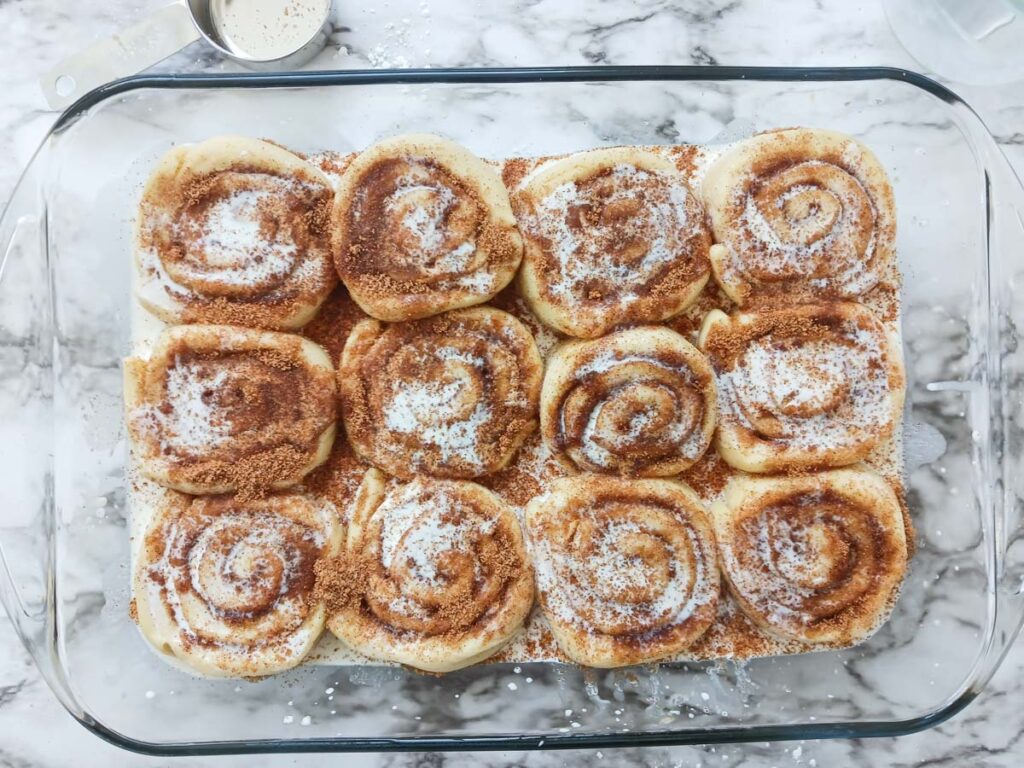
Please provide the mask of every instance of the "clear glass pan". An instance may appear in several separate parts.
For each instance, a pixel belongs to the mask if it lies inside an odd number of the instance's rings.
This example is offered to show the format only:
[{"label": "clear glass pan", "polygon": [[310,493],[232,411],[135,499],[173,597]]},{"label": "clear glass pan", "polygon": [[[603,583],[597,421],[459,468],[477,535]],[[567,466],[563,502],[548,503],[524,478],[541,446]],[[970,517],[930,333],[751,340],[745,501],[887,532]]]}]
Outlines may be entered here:
[{"label": "clear glass pan", "polygon": [[[0,598],[53,691],[87,728],[125,748],[156,754],[372,750],[559,748],[896,735],[932,726],[965,707],[986,683],[1019,630],[1024,604],[1024,526],[1022,522],[1022,354],[1016,333],[1024,319],[1024,191],[977,115],[951,91],[914,73],[885,69],[761,69],[698,67],[614,67],[539,70],[403,71],[129,78],[93,91],[62,116],[25,173],[0,223],[0,403],[0,450],[4,467]],[[870,641],[854,649],[732,664],[680,664],[603,673],[550,664],[478,666],[436,679],[400,669],[308,667],[255,683],[193,679],[156,660],[127,617],[128,557],[120,362],[129,347],[131,221],[141,186],[154,160],[171,145],[229,132],[268,137],[300,150],[357,150],[385,134],[412,130],[445,133],[483,156],[550,154],[603,145],[711,142],[792,124],[836,129],[858,136],[877,152],[894,180],[899,211],[899,254],[904,277],[904,331],[909,377],[906,429],[908,498],[920,545],[892,620]]]}]

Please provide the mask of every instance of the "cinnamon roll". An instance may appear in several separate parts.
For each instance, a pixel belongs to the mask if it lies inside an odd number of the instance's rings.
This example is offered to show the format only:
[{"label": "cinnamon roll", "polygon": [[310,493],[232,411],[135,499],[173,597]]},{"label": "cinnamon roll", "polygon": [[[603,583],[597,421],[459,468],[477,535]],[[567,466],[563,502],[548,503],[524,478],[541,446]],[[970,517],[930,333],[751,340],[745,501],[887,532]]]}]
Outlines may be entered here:
[{"label": "cinnamon roll", "polygon": [[335,265],[338,273],[357,303],[371,316],[386,321],[418,319],[487,301],[511,281],[522,258],[522,245],[505,188],[495,170],[456,143],[428,135],[407,135],[384,140],[356,156],[339,182],[333,216]]},{"label": "cinnamon roll", "polygon": [[125,394],[128,430],[143,474],[161,484],[191,494],[238,492],[245,498],[292,485],[325,460],[335,437],[336,391],[331,362],[322,348],[299,336],[225,326],[190,325],[168,328],[158,338],[148,360],[128,359],[125,365]]},{"label": "cinnamon roll", "polygon": [[536,569],[540,604],[561,650],[576,663],[598,667],[617,667],[660,659],[682,651],[702,635],[715,620],[720,591],[715,541],[710,522],[697,496],[684,485],[666,480],[629,480],[591,475],[580,475],[554,481],[547,493],[533,499],[526,508],[526,526]]},{"label": "cinnamon roll", "polygon": [[298,494],[281,494],[244,502],[232,496],[190,497],[169,491],[146,532],[134,569],[133,588],[138,623],[145,637],[155,648],[200,673],[213,676],[258,677],[296,666],[315,644],[323,629],[326,614],[324,604],[314,599],[315,565],[323,558],[333,557],[342,545],[342,528],[333,505]]},{"label": "cinnamon roll", "polygon": [[902,413],[905,385],[899,338],[865,307],[848,302],[828,305],[807,305],[754,312],[742,312],[730,317],[715,309],[706,318],[700,334],[700,344],[709,356],[716,375],[719,401],[718,451],[731,466],[750,472],[771,472],[794,468],[842,466],[863,459],[873,448],[892,435]]},{"label": "cinnamon roll", "polygon": [[524,326],[507,313],[488,307],[475,307],[422,320],[385,326],[373,319],[357,323],[344,349],[338,375],[345,429],[354,448],[370,462],[389,473],[408,480],[421,473],[448,478],[472,478],[497,471],[507,465],[527,435],[535,428],[543,365],[533,339]]},{"label": "cinnamon roll", "polygon": [[715,277],[731,299],[742,305],[756,299],[809,300],[819,298],[854,299],[870,291],[885,275],[895,256],[895,207],[892,189],[885,172],[872,151],[851,137],[831,131],[798,128],[764,133],[741,142],[711,165],[701,185],[717,245],[710,250]]},{"label": "cinnamon roll", "polygon": [[575,341],[564,344],[549,359],[541,393],[541,432],[553,452],[572,468],[573,464],[586,471],[634,476],[664,476],[677,474],[695,463],[709,446],[715,426],[716,400],[713,371],[703,355],[681,336],[668,328],[647,326],[620,331],[595,341]]},{"label": "cinnamon roll", "polygon": [[337,282],[330,247],[329,222],[333,196],[329,180],[317,168],[275,144],[238,136],[226,136],[172,149],[163,157],[147,184],[142,197],[136,227],[136,254],[140,278],[137,297],[146,309],[167,323],[220,323],[274,329],[295,329],[309,320]]},{"label": "cinnamon roll", "polygon": [[868,471],[846,469],[796,477],[765,477],[737,476],[725,487],[724,500],[711,506],[723,572],[743,612],[766,631],[778,637],[816,645],[847,646],[864,640],[885,620],[895,600],[907,567],[908,549],[901,508],[893,490],[880,476]]},{"label": "cinnamon roll", "polygon": [[518,520],[512,510],[491,492],[471,482],[421,478],[387,493],[366,494],[349,530],[345,557],[321,569],[318,590],[334,598],[327,626],[343,643],[372,658],[396,661],[428,672],[446,672],[466,666],[494,654],[519,631],[533,604],[533,576]]},{"label": "cinnamon roll", "polygon": [[696,299],[710,275],[708,252],[711,241],[701,204],[671,161],[638,149],[623,147],[579,153],[544,165],[526,178],[516,196],[517,213],[525,240],[525,253],[518,286],[534,313],[550,327],[572,336],[594,339],[619,324],[661,321],[680,313]]}]

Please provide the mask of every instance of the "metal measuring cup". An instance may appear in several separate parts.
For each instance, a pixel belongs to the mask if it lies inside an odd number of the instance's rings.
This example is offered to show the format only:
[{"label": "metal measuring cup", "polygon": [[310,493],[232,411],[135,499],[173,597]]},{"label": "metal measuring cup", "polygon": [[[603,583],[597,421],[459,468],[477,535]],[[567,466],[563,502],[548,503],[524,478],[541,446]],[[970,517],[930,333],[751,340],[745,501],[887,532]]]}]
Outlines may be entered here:
[{"label": "metal measuring cup", "polygon": [[[48,103],[53,109],[64,109],[88,91],[104,83],[142,71],[200,39],[227,58],[253,70],[285,70],[298,67],[310,60],[326,45],[331,25],[332,0],[300,0],[308,8],[321,1],[324,9],[318,25],[307,39],[290,47],[287,51],[271,58],[258,58],[239,48],[223,30],[223,13],[217,13],[232,2],[242,3],[246,0],[179,0],[154,12],[143,20],[88,48],[65,59],[41,78],[40,82]],[[267,34],[274,34],[274,27],[268,25]]]}]

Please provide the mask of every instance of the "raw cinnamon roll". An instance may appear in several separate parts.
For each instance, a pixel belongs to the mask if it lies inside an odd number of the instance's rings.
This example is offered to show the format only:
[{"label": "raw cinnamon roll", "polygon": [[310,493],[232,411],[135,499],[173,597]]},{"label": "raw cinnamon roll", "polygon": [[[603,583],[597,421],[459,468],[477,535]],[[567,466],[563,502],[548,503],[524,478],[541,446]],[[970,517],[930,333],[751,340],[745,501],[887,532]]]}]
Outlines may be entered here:
[{"label": "raw cinnamon roll", "polygon": [[908,552],[901,508],[891,487],[879,476],[867,471],[845,469],[798,477],[735,477],[726,487],[723,501],[712,506],[722,569],[743,611],[762,628],[777,636],[811,644],[847,646],[865,639],[884,621],[894,602],[906,570]]},{"label": "raw cinnamon roll", "polygon": [[172,149],[163,157],[146,186],[140,206],[136,230],[140,301],[151,313],[168,323],[219,323],[275,329],[295,329],[309,320],[337,282],[330,250],[329,221],[333,195],[328,178],[315,167],[277,145],[245,137],[226,136]]},{"label": "raw cinnamon roll", "polygon": [[715,619],[719,597],[719,580],[714,534],[699,499],[686,485],[664,480],[628,480],[590,475],[581,475],[555,480],[547,493],[533,499],[526,508],[526,527],[534,559],[541,605],[561,649],[574,662],[597,667],[615,667],[661,659],[683,650],[701,636]]},{"label": "raw cinnamon roll", "polygon": [[298,494],[282,494],[244,502],[229,496],[191,498],[171,491],[149,526],[135,565],[133,590],[139,626],[152,646],[205,675],[255,677],[285,670],[298,664],[318,640],[325,622],[325,606],[314,599],[315,565],[322,558],[332,557],[342,547],[342,528],[333,505]]},{"label": "raw cinnamon roll", "polygon": [[729,297],[741,305],[753,300],[784,296],[789,301],[819,298],[854,298],[869,292],[887,272],[895,253],[895,210],[892,189],[881,165],[869,149],[851,137],[836,132],[798,128],[761,134],[741,142],[715,162],[703,180],[702,189],[717,244],[710,251],[715,277]]},{"label": "raw cinnamon roll", "polygon": [[535,425],[543,365],[532,336],[520,322],[505,312],[488,307],[476,307],[421,320],[385,326],[374,320],[361,321],[354,329],[344,349],[338,375],[346,431],[353,446],[367,460],[391,474],[408,480],[420,473],[453,478],[473,478],[504,468]]},{"label": "raw cinnamon roll", "polygon": [[494,494],[473,482],[420,479],[387,493],[366,494],[349,530],[345,557],[321,570],[318,590],[337,599],[327,623],[330,630],[346,644],[372,658],[390,660],[432,672],[445,672],[466,666],[494,654],[519,631],[533,604],[533,576],[516,515]]},{"label": "raw cinnamon roll", "polygon": [[483,161],[455,143],[431,135],[408,135],[385,140],[364,151],[349,165],[339,184],[333,216],[335,261],[338,273],[357,303],[371,316],[388,321],[416,319],[488,301],[512,280],[522,256],[522,245],[505,188],[496,172]]},{"label": "raw cinnamon roll", "polygon": [[864,458],[874,447],[891,436],[902,414],[905,385],[899,338],[864,307],[850,302],[827,305],[807,305],[756,312],[742,312],[730,317],[715,309],[706,318],[700,334],[700,345],[707,353],[716,373],[719,403],[718,451],[731,466],[750,472],[773,472],[790,468],[843,466]]},{"label": "raw cinnamon roll", "polygon": [[546,443],[568,466],[594,472],[635,476],[664,476],[676,474],[692,465],[707,449],[715,427],[716,399],[713,373],[705,357],[680,335],[666,328],[647,326],[620,331],[594,341],[566,342],[549,358],[541,395],[541,430]]},{"label": "raw cinnamon roll", "polygon": [[671,161],[634,148],[623,147],[584,152],[544,165],[526,179],[516,196],[517,212],[525,240],[524,260],[517,285],[537,317],[550,326],[573,337],[595,338],[622,323],[657,322],[678,314],[693,302],[710,276],[708,252],[711,241],[701,205]]},{"label": "raw cinnamon roll", "polygon": [[125,395],[128,429],[143,473],[164,486],[195,494],[237,491],[245,497],[292,485],[325,460],[335,437],[336,393],[333,370],[325,350],[300,336],[224,326],[188,325],[166,329],[158,338],[148,360],[130,359],[125,362]]}]

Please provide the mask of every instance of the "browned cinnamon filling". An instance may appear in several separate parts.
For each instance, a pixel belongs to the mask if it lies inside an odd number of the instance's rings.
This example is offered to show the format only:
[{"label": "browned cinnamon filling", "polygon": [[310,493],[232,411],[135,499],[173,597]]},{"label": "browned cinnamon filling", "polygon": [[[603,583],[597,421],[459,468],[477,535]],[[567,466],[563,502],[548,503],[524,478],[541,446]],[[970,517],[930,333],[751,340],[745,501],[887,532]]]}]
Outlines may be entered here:
[{"label": "browned cinnamon filling", "polygon": [[474,477],[500,469],[535,424],[542,365],[529,333],[514,319],[493,309],[450,313],[418,321],[396,324],[371,332],[350,346],[357,346],[338,373],[347,433],[357,450],[380,468],[405,479],[422,472],[443,477]]},{"label": "browned cinnamon filling", "polygon": [[652,349],[648,356],[625,353],[597,353],[588,360],[580,360],[580,368],[586,371],[561,391],[551,406],[552,417],[557,426],[554,432],[556,448],[569,454],[580,467],[594,471],[616,471],[634,476],[662,462],[679,458],[695,460],[708,445],[701,432],[706,416],[705,391],[712,385],[708,373],[693,369],[687,359],[669,349]]},{"label": "browned cinnamon filling", "polygon": [[878,599],[878,583],[903,570],[903,550],[871,509],[830,490],[790,494],[764,500],[755,507],[744,511],[731,524],[732,537],[726,542],[726,569],[740,596],[772,623],[801,630],[828,627],[841,629],[856,621],[876,615],[878,608],[865,601]]},{"label": "browned cinnamon filling", "polygon": [[757,312],[740,321],[713,324],[705,339],[705,348],[717,373],[723,424],[733,426],[740,441],[762,440],[804,452],[818,452],[826,462],[830,451],[865,451],[892,432],[893,422],[892,396],[903,385],[897,362],[890,359],[883,327],[867,310],[849,303],[807,305]]},{"label": "browned cinnamon filling", "polygon": [[437,163],[421,158],[395,157],[377,161],[358,181],[358,191],[348,205],[339,224],[339,244],[336,250],[336,263],[339,274],[350,285],[355,282],[363,293],[386,298],[399,294],[413,294],[458,288],[460,279],[470,280],[493,264],[505,264],[516,261],[515,244],[490,224],[487,206],[475,189]]},{"label": "browned cinnamon filling", "polygon": [[701,634],[714,619],[719,596],[716,560],[712,539],[696,532],[683,510],[657,495],[619,486],[587,491],[570,505],[542,518],[530,532],[538,563],[538,581],[547,612],[553,620],[577,628],[573,631],[602,638],[641,653],[649,653],[661,644],[685,641]]},{"label": "browned cinnamon filling", "polygon": [[258,495],[282,479],[294,477],[316,452],[320,436],[337,418],[331,373],[306,366],[297,356],[270,349],[250,351],[197,351],[182,341],[169,349],[170,366],[150,373],[149,388],[154,396],[136,418],[140,431],[155,452],[173,462],[173,473],[183,481],[209,484],[228,482],[238,485],[242,497]]},{"label": "browned cinnamon filling", "polygon": [[[161,601],[180,630],[183,645],[214,648],[251,645],[266,646],[288,636],[304,623],[314,602],[315,570],[326,542],[326,532],[317,527],[313,503],[300,497],[287,496],[244,502],[232,496],[210,496],[183,501],[180,510],[162,526],[149,532],[145,544],[152,559],[147,576],[159,589]],[[226,639],[222,628],[230,627],[235,635]]]},{"label": "browned cinnamon filling", "polygon": [[140,234],[144,271],[183,307],[185,322],[217,322],[273,328],[297,301],[317,301],[336,281],[330,257],[329,230],[333,193],[329,188],[302,178],[281,176],[238,163],[233,169],[185,178],[176,177],[151,190],[143,204]]},{"label": "browned cinnamon filling", "polygon": [[760,312],[754,322],[745,325],[731,324],[726,328],[717,328],[707,339],[705,349],[717,371],[733,368],[752,340],[772,334],[775,338],[812,341],[826,339],[845,319],[832,307],[823,303],[821,311],[812,316],[791,313],[784,310]]},{"label": "browned cinnamon filling", "polygon": [[790,298],[842,298],[863,293],[877,283],[878,260],[887,257],[894,226],[880,216],[871,192],[859,174],[863,171],[844,157],[843,147],[822,151],[809,158],[805,148],[777,142],[762,147],[730,195],[720,216],[728,228],[715,234],[731,250],[722,272],[726,280],[743,280],[750,284],[742,289],[746,299],[763,305],[782,296]]},{"label": "browned cinnamon filling", "polygon": [[449,484],[413,484],[386,498],[358,539],[355,550],[324,562],[317,570],[317,593],[326,600],[329,613],[350,608],[388,632],[425,637],[455,637],[481,629],[509,598],[509,591],[520,583],[528,566],[522,557],[517,535],[509,526],[519,524],[492,501]]},{"label": "browned cinnamon filling", "polygon": [[338,285],[312,320],[301,329],[301,334],[318,344],[328,352],[333,364],[337,367],[340,363],[343,348],[354,326],[360,321],[369,317],[352,299],[344,285]]},{"label": "browned cinnamon filling", "polygon": [[[645,298],[656,308],[662,302],[674,308],[680,293],[710,271],[707,253],[711,242],[700,204],[681,182],[674,182],[671,177],[629,166],[614,166],[577,180],[570,187],[560,188],[543,199],[528,201],[529,214],[523,222],[524,233],[540,246],[533,256],[540,274],[539,289],[549,300],[571,306],[587,304],[618,306]],[[643,313],[649,316],[672,314],[653,310]]]}]

